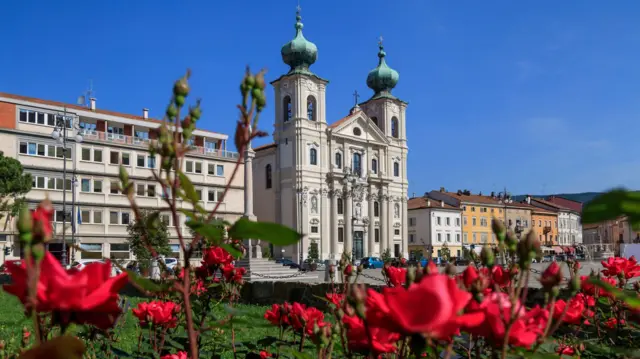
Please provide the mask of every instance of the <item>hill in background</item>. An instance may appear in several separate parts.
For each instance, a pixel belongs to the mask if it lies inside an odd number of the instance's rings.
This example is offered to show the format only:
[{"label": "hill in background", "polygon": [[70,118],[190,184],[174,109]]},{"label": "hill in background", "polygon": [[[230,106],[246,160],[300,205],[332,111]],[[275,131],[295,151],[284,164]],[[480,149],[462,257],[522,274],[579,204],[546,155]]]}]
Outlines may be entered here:
[{"label": "hill in background", "polygon": [[[540,198],[545,198],[553,196],[566,198],[567,199],[583,203],[586,203],[592,200],[596,196],[601,194],[601,192],[583,192],[581,193],[563,193],[559,194],[539,195],[532,195],[533,197]],[[519,201],[523,200],[527,195],[517,195],[519,196],[514,196],[514,200]]]}]

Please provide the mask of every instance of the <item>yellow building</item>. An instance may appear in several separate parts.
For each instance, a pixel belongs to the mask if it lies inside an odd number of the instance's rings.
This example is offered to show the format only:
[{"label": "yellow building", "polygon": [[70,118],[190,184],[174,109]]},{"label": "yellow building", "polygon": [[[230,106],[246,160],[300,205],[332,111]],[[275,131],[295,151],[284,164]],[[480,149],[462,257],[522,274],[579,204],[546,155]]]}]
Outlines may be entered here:
[{"label": "yellow building", "polygon": [[497,218],[503,221],[505,220],[505,210],[506,206],[500,198],[496,196],[491,196],[475,195],[468,192],[459,191],[457,192],[446,192],[443,188],[439,191],[431,191],[428,196],[437,200],[442,200],[447,204],[460,208],[462,211],[462,219],[463,245],[472,245],[495,244],[498,242],[492,232],[491,224],[493,219]]},{"label": "yellow building", "polygon": [[534,207],[532,210],[532,229],[536,232],[536,237],[542,245],[549,246],[558,245],[558,225],[557,227],[558,216],[556,212]]}]

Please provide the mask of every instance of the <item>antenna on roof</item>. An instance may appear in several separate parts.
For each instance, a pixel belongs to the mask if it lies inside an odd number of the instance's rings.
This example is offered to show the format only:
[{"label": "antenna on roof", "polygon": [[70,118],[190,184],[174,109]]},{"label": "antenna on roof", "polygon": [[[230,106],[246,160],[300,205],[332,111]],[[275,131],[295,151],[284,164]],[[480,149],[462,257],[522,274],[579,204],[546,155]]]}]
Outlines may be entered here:
[{"label": "antenna on roof", "polygon": [[93,85],[93,81],[89,79],[89,88],[83,92],[79,97],[78,95],[77,104],[81,106],[90,107],[90,103],[91,103],[90,99],[95,97],[94,96]]}]

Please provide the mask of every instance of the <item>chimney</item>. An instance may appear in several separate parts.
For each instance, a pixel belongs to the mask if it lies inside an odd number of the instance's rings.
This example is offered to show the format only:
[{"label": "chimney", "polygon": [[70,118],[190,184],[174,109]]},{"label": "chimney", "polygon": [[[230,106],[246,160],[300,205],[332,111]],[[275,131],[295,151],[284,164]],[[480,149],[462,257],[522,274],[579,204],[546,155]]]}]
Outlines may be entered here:
[{"label": "chimney", "polygon": [[429,199],[427,199],[427,207],[430,207],[431,205],[431,203]]},{"label": "chimney", "polygon": [[148,110],[149,112],[148,108],[143,108],[143,119],[146,119],[144,120],[148,119]]},{"label": "chimney", "polygon": [[90,98],[90,109],[93,111],[97,110],[96,109],[96,98],[92,98],[94,97]]},{"label": "chimney", "polygon": [[490,198],[495,198],[495,193],[493,190],[490,195],[492,197]]},{"label": "chimney", "polygon": [[531,197],[532,196],[528,195],[527,194],[526,199],[527,204],[530,204],[531,202]]},{"label": "chimney", "polygon": [[440,202],[441,207],[444,207],[444,202],[442,199]]},{"label": "chimney", "polygon": [[440,187],[440,192],[442,193],[446,192],[445,187]]}]

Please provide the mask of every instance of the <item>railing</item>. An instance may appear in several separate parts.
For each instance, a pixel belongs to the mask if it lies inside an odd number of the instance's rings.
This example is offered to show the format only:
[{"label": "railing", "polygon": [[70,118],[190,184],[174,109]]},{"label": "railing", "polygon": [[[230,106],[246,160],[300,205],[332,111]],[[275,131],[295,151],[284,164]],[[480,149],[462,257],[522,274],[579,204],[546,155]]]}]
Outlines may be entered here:
[{"label": "railing", "polygon": [[[79,133],[83,136],[85,140],[90,140],[102,142],[122,144],[137,146],[147,148],[151,141],[151,139],[104,132],[93,130],[80,130]],[[239,153],[235,152],[199,146],[191,146],[192,150],[189,152],[207,156],[221,158],[236,159],[239,157]]]}]

